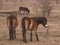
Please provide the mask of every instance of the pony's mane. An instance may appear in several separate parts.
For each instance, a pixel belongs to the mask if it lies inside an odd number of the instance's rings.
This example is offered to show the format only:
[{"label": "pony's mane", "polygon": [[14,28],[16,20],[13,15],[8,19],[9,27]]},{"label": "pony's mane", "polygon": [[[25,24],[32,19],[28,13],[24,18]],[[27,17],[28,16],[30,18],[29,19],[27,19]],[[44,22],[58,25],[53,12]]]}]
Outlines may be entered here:
[{"label": "pony's mane", "polygon": [[35,21],[39,23],[40,22],[44,22],[42,21],[47,20],[46,17],[32,17]]}]

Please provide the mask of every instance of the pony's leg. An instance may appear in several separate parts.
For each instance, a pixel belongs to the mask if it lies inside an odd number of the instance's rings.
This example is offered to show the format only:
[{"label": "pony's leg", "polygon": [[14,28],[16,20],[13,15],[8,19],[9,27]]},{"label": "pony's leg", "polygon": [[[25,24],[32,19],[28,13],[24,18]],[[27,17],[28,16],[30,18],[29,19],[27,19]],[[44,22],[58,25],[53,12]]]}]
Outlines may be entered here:
[{"label": "pony's leg", "polygon": [[9,40],[11,40],[11,29],[9,27]]},{"label": "pony's leg", "polygon": [[9,34],[10,36],[9,40],[13,39],[13,30],[10,26],[9,30]]},{"label": "pony's leg", "polygon": [[27,16],[29,12],[27,10],[26,12]]},{"label": "pony's leg", "polygon": [[14,40],[13,36],[14,32],[13,28],[11,28],[11,36],[12,40]]},{"label": "pony's leg", "polygon": [[23,14],[25,14],[25,10],[23,10]]},{"label": "pony's leg", "polygon": [[22,29],[23,41],[24,42],[26,43],[27,42],[26,39],[26,31],[25,27],[26,29],[25,24],[25,19],[22,19]]},{"label": "pony's leg", "polygon": [[19,13],[18,14],[20,15],[21,14],[21,10],[17,12]]},{"label": "pony's leg", "polygon": [[19,10],[18,13],[19,16],[21,14],[21,10]]},{"label": "pony's leg", "polygon": [[32,30],[30,36],[30,41],[32,41]]},{"label": "pony's leg", "polygon": [[27,42],[26,39],[26,30],[22,30],[23,40],[23,42]]},{"label": "pony's leg", "polygon": [[39,41],[38,34],[37,36],[37,31],[35,31],[35,35],[38,42]]},{"label": "pony's leg", "polygon": [[14,38],[16,38],[16,30],[14,28]]}]

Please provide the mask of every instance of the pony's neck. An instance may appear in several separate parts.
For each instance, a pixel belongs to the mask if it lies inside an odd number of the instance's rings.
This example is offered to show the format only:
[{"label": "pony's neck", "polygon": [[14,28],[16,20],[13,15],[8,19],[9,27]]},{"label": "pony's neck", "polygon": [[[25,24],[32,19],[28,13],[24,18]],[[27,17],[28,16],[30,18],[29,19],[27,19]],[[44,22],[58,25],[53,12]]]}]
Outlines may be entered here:
[{"label": "pony's neck", "polygon": [[38,24],[41,24],[43,20],[39,19],[35,19]]}]

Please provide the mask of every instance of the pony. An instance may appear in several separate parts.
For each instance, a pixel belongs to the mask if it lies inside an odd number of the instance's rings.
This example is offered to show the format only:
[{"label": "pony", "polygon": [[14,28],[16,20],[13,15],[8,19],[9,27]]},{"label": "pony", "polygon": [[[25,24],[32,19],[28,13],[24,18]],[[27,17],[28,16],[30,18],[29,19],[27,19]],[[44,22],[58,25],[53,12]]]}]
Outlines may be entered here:
[{"label": "pony", "polygon": [[[26,7],[19,7],[18,14],[28,14],[30,13],[29,9]],[[23,10],[23,13],[22,12]]]},{"label": "pony", "polygon": [[30,35],[30,41],[32,41],[32,31],[34,31],[37,41],[39,41],[39,39],[37,33],[37,29],[40,23],[41,24],[46,28],[48,27],[47,22],[47,18],[45,17],[30,17],[32,18],[27,17],[23,17],[22,20],[22,32],[23,38],[23,42],[27,42],[26,39],[26,31],[30,31],[31,32]]},{"label": "pony", "polygon": [[9,30],[9,40],[14,40],[16,37],[16,30],[15,30],[18,25],[18,21],[16,15],[18,13],[13,13],[15,12],[11,13],[11,15],[7,17],[7,21],[5,22],[7,22],[7,26]]}]

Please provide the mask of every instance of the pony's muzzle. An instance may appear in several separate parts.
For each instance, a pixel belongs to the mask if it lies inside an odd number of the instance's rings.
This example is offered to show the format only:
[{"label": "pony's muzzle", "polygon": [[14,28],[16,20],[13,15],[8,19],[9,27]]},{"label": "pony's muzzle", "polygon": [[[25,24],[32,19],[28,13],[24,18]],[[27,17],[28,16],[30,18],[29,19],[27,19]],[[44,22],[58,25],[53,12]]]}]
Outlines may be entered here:
[{"label": "pony's muzzle", "polygon": [[47,28],[48,31],[49,27],[48,25],[47,25],[44,26]]},{"label": "pony's muzzle", "polygon": [[45,27],[48,27],[48,25],[45,25]]},{"label": "pony's muzzle", "polygon": [[45,27],[48,28],[49,27],[46,23]]}]

